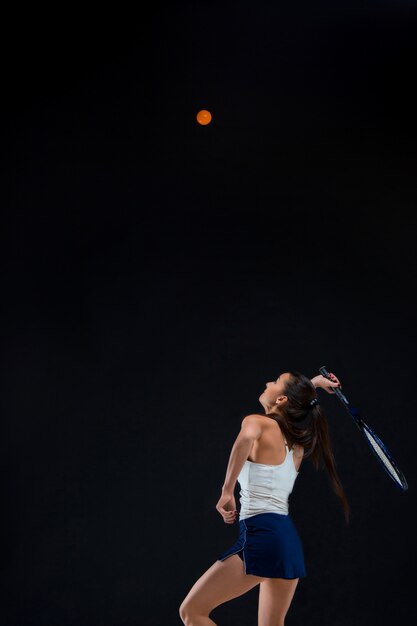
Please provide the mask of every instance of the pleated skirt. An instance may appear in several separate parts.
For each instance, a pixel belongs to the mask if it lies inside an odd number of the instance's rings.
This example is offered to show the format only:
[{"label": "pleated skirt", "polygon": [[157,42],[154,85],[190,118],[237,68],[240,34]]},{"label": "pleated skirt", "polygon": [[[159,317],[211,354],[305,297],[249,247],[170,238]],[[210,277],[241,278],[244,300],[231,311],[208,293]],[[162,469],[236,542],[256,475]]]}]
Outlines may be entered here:
[{"label": "pleated skirt", "polygon": [[290,579],[306,577],[306,573],[302,543],[294,523],[289,515],[268,512],[255,515],[239,521],[239,535],[235,543],[217,558],[222,561],[237,553],[243,561],[245,573],[268,578],[281,578]]}]

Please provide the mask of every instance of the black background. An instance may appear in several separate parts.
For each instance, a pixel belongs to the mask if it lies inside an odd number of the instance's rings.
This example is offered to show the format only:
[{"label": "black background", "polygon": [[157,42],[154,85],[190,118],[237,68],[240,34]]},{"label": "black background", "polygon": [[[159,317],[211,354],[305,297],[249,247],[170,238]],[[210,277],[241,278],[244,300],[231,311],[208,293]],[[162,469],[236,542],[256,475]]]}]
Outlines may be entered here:
[{"label": "black background", "polygon": [[[2,352],[2,468],[1,623],[6,626],[149,625],[181,624],[177,609],[193,583],[236,538],[237,526],[226,526],[216,509],[231,447],[245,414],[262,411],[258,398],[266,382],[293,367],[313,377],[324,363],[341,378],[345,392],[391,448],[410,484],[403,494],[377,464],[353,423],[335,399],[320,391],[328,417],[339,473],[353,510],[349,527],[325,473],[305,462],[290,501],[291,514],[303,541],[308,577],[300,582],[285,623],[340,626],[399,623],[415,613],[411,580],[415,550],[414,490],[415,372],[416,95],[415,88],[417,6],[413,1],[360,2],[172,2],[129,11],[119,6],[87,12],[85,8],[15,10],[4,16],[2,42]],[[211,617],[218,623],[256,624],[258,590],[216,608]],[[210,109],[214,120],[204,128],[195,121],[199,109]]]}]

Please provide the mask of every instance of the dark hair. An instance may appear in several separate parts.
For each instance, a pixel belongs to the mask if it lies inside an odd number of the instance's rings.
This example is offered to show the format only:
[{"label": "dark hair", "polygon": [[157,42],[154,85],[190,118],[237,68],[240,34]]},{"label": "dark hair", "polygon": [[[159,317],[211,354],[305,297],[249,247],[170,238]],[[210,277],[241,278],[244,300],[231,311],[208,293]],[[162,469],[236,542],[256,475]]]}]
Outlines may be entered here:
[{"label": "dark hair", "polygon": [[340,500],[344,511],[346,523],[349,523],[349,517],[350,507],[336,469],[336,463],[332,448],[326,415],[319,404],[312,406],[308,403],[317,398],[316,389],[309,378],[296,371],[289,371],[290,376],[285,385],[283,393],[287,396],[288,400],[284,406],[279,409],[279,413],[268,413],[267,415],[277,421],[290,447],[294,444],[298,444],[304,447],[304,458],[310,457],[313,465],[316,470],[323,466],[323,462],[329,474],[333,490]]}]

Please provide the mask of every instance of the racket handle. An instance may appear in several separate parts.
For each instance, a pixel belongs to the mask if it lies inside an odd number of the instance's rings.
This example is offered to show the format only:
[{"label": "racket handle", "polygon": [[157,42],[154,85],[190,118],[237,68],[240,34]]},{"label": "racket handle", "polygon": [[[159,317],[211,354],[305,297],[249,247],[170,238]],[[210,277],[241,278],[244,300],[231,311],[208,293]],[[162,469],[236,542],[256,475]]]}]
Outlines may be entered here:
[{"label": "racket handle", "polygon": [[[339,399],[347,408],[349,407],[349,403],[347,399],[340,389],[340,388],[336,387],[332,389],[336,395]],[[323,366],[319,368],[320,375],[321,374],[326,378],[330,380],[331,380],[330,374],[326,367],[324,366]]]}]

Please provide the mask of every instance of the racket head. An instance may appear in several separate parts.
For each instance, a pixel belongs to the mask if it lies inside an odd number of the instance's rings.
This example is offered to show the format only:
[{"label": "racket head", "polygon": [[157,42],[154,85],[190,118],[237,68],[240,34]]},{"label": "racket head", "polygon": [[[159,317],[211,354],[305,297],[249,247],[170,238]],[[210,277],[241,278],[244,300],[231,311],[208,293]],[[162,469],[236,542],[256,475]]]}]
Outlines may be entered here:
[{"label": "racket head", "polygon": [[369,446],[379,461],[382,466],[396,485],[398,487],[404,491],[408,490],[408,484],[403,473],[401,471],[387,447],[369,425],[361,418],[360,424],[360,428]]},{"label": "racket head", "polygon": [[[396,486],[404,491],[408,490],[408,485],[404,475],[398,466],[387,447],[359,414],[356,408],[352,406],[340,388],[335,388],[334,392],[351,416],[357,426],[364,436],[370,448],[384,469],[396,485]],[[326,365],[319,368],[319,372],[328,379],[331,379]]]}]

